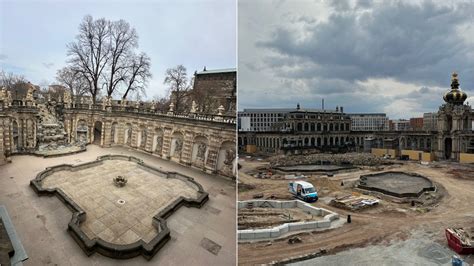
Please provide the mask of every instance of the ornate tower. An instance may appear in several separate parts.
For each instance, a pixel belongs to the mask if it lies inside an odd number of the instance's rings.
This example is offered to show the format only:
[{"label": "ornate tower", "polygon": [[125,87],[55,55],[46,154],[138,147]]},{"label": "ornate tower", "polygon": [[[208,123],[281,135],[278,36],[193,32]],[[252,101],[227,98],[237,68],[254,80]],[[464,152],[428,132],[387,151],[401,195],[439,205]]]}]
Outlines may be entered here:
[{"label": "ornate tower", "polygon": [[448,159],[459,160],[459,152],[465,152],[466,147],[462,147],[463,135],[472,132],[472,122],[471,106],[463,103],[467,99],[467,95],[459,89],[458,73],[453,73],[451,80],[451,90],[445,93],[443,98],[446,103],[440,106],[438,113],[438,146],[437,155],[438,159]]}]

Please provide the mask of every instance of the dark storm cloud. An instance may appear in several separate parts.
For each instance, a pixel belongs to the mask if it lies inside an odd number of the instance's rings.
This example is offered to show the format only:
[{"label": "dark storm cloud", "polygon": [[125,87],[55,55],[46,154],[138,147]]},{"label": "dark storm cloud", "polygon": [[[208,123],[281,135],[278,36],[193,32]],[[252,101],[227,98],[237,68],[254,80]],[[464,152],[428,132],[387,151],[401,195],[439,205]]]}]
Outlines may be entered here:
[{"label": "dark storm cloud", "polygon": [[[284,26],[275,30],[271,39],[257,43],[258,46],[271,49],[281,55],[289,57],[296,57],[304,61],[312,62],[313,71],[307,71],[312,76],[316,75],[322,78],[340,79],[351,81],[390,77],[395,78],[400,81],[421,83],[429,85],[445,86],[451,71],[458,70],[462,76],[464,70],[474,68],[471,51],[474,47],[470,44],[466,44],[458,32],[458,26],[471,20],[468,14],[473,9],[472,5],[463,4],[462,9],[458,6],[449,7],[437,5],[428,1],[415,5],[398,1],[386,2],[373,8],[371,12],[358,12],[357,7],[347,12],[348,6],[344,1],[335,1],[340,12],[336,12],[329,16],[328,21],[307,27],[309,37],[300,40],[295,31]],[[472,84],[474,79],[466,75],[466,79]]]},{"label": "dark storm cloud", "polygon": [[265,1],[239,7],[239,107],[293,107],[297,101],[308,107],[319,107],[322,98],[325,98],[327,108],[343,105],[348,112],[385,112],[393,118],[407,118],[420,115],[424,112],[435,112],[443,101],[442,94],[449,89],[451,71],[457,71],[460,76],[461,88],[470,95],[474,95],[474,38],[474,21],[471,15],[474,11],[474,2],[454,2],[447,4],[441,1],[379,1],[359,0],[335,1],[298,1],[291,4],[283,4],[278,8]]}]

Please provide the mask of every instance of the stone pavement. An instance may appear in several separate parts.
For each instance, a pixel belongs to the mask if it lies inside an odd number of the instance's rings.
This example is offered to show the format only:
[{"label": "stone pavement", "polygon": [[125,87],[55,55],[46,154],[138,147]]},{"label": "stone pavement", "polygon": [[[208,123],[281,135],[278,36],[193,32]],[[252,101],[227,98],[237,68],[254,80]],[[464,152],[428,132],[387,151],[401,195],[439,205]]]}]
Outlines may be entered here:
[{"label": "stone pavement", "polygon": [[[235,265],[236,251],[236,222],[235,183],[222,177],[207,174],[195,169],[179,165],[173,162],[163,160],[145,153],[125,148],[117,147],[103,149],[94,145],[89,145],[86,152],[68,156],[52,158],[42,158],[31,156],[16,156],[12,158],[12,163],[0,166],[0,203],[7,207],[16,230],[29,256],[24,265],[170,265]],[[38,173],[47,167],[64,163],[75,164],[95,160],[98,156],[106,154],[121,154],[134,156],[141,159],[146,163],[166,171],[176,171],[195,178],[209,194],[209,201],[200,209],[182,207],[167,220],[171,233],[171,240],[148,262],[141,256],[126,260],[119,260],[108,258],[96,253],[88,257],[66,231],[68,222],[71,218],[71,213],[64,204],[55,197],[38,197],[34,191],[30,188],[29,183]],[[125,206],[132,198],[126,193],[120,197],[126,201]],[[171,198],[175,191],[168,191]],[[129,239],[134,235],[122,237]],[[133,181],[129,180],[126,187]]]},{"label": "stone pavement", "polygon": [[[153,239],[158,233],[156,229],[152,224],[152,219],[158,212],[181,196],[188,198],[198,198],[197,189],[191,184],[175,178],[168,178],[164,175],[155,174],[141,168],[134,162],[119,160],[107,160],[98,165],[76,171],[65,170],[56,172],[44,179],[42,183],[43,188],[60,188],[80,206],[86,213],[86,220],[81,224],[81,228],[90,239],[97,237],[115,244],[131,244],[142,238],[147,243]],[[129,180],[124,187],[116,187],[113,182],[113,178],[120,175],[124,176]]]}]

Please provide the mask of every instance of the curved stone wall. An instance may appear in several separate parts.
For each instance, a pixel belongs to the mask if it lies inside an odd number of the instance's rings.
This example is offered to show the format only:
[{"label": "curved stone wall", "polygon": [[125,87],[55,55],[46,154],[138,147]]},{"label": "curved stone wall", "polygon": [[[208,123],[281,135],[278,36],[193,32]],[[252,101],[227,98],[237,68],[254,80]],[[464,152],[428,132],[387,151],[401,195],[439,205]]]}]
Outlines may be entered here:
[{"label": "curved stone wall", "polygon": [[[172,113],[164,114],[157,113],[149,109],[116,106],[106,107],[99,105],[76,104],[63,109],[64,123],[68,143],[97,144],[104,148],[119,145],[129,147],[149,153],[165,159],[174,161],[184,165],[192,166],[206,172],[219,174],[231,177],[236,177],[236,151],[235,134],[236,130],[235,117],[212,115],[189,114],[181,115]],[[0,113],[0,139],[0,165],[12,154],[28,154],[35,153],[37,142],[36,134],[38,109],[34,106],[11,106]]]},{"label": "curved stone wall", "polygon": [[[97,160],[76,165],[70,165],[66,164],[49,167],[37,175],[35,179],[30,182],[32,189],[40,196],[49,195],[58,197],[73,213],[67,229],[70,234],[88,256],[96,252],[109,257],[123,259],[134,257],[140,255],[149,260],[163,247],[170,238],[170,231],[165,220],[182,206],[200,208],[208,199],[208,193],[203,190],[203,187],[192,178],[175,172],[165,172],[146,164],[141,160],[131,156],[115,155],[105,155],[97,158]],[[90,239],[81,228],[80,224],[86,220],[87,214],[79,205],[60,188],[42,188],[42,181],[50,175],[58,171],[74,171],[99,165],[106,160],[122,160],[131,161],[148,170],[168,175],[166,178],[175,178],[184,179],[188,182],[192,183],[196,188],[199,196],[195,199],[187,198],[181,196],[153,216],[152,221],[153,226],[158,230],[157,234],[151,241],[147,243],[141,239],[131,244],[121,245],[108,242],[98,238]]]},{"label": "curved stone wall", "polygon": [[254,207],[276,208],[280,209],[287,208],[299,208],[313,215],[322,216],[323,220],[303,222],[286,223],[272,228],[264,229],[254,229],[238,230],[238,241],[249,241],[276,238],[283,236],[291,232],[306,230],[310,231],[330,227],[332,221],[339,219],[339,215],[336,213],[326,209],[312,206],[312,205],[299,200],[284,201],[272,200],[249,200],[247,201],[238,201],[238,209],[245,208],[250,205]]},{"label": "curved stone wall", "polygon": [[[391,196],[399,198],[417,198],[421,196],[424,192],[429,191],[435,191],[436,187],[430,179],[419,174],[415,173],[408,173],[397,171],[390,171],[386,172],[363,175],[360,176],[359,184],[357,184],[357,188],[378,192]],[[398,190],[395,188],[384,188],[383,186],[379,186],[371,185],[368,179],[373,178],[371,177],[382,178],[386,175],[390,175],[392,174],[398,174],[403,175],[410,176],[414,178],[418,178],[424,181],[425,185],[416,186],[416,184],[413,184],[413,191],[407,192],[402,189]],[[394,181],[390,183],[395,183]]]}]

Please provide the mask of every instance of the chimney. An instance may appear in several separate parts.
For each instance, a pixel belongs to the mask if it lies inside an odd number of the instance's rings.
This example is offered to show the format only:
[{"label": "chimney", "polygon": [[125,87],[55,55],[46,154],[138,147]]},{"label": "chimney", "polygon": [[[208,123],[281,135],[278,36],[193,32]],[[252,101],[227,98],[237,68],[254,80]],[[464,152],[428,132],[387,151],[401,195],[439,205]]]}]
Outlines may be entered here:
[{"label": "chimney", "polygon": [[324,97],[322,100],[322,110],[324,110]]},{"label": "chimney", "polygon": [[339,108],[340,107],[336,106],[336,112],[339,112]]},{"label": "chimney", "polygon": [[341,111],[339,112],[344,113],[343,111],[343,107],[341,105],[340,110]]}]

